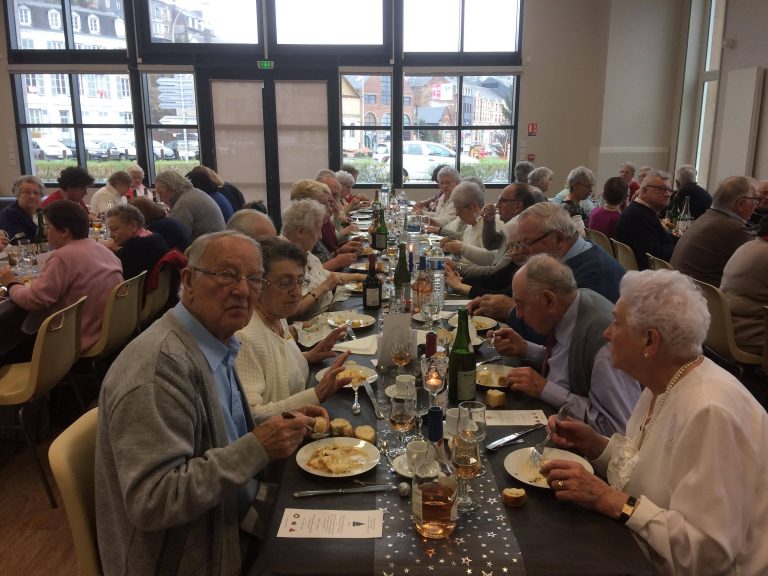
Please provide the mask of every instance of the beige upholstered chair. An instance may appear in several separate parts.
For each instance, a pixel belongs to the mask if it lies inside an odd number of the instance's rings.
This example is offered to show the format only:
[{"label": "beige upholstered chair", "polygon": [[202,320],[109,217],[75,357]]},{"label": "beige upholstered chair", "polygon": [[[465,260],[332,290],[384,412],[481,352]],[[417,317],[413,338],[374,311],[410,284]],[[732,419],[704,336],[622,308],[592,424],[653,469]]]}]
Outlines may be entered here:
[{"label": "beige upholstered chair", "polygon": [[38,332],[30,362],[5,365],[0,367],[0,406],[18,406],[18,425],[31,452],[51,505],[54,509],[57,504],[38,455],[24,421],[24,408],[46,396],[49,391],[65,377],[80,356],[80,321],[83,304],[86,299],[85,295],[73,304],[49,316],[42,324]]},{"label": "beige upholstered chair", "polygon": [[599,231],[588,228],[586,228],[586,239],[595,245],[599,246],[611,256],[615,256],[613,247],[608,236],[603,233]]},{"label": "beige upholstered chair", "polygon": [[93,576],[101,574],[96,532],[94,475],[97,420],[97,407],[83,415],[56,438],[49,448],[49,458],[54,477],[60,490],[71,531],[81,576]]},{"label": "beige upholstered chair", "polygon": [[616,240],[612,238],[610,241],[613,246],[616,259],[626,271],[635,270],[639,270],[638,264],[634,252],[628,245]]},{"label": "beige upholstered chair", "polygon": [[750,366],[760,365],[764,359],[760,356],[746,352],[739,348],[735,340],[732,318],[729,305],[723,293],[716,287],[694,279],[695,283],[702,291],[706,299],[711,318],[710,328],[704,345],[711,351],[724,360],[738,367],[741,373],[745,365]]},{"label": "beige upholstered chair", "polygon": [[107,357],[127,342],[138,329],[141,310],[141,297],[146,271],[119,284],[113,288],[107,301],[99,340],[87,350],[82,353],[83,358],[93,359]]},{"label": "beige upholstered chair", "polygon": [[141,325],[144,326],[154,319],[165,307],[169,298],[173,279],[171,269],[167,267],[163,267],[159,272],[157,288],[146,293],[141,315]]},{"label": "beige upholstered chair", "polygon": [[666,261],[660,258],[654,256],[649,253],[645,253],[649,263],[649,268],[653,270],[659,270],[663,269],[674,270],[674,268]]}]

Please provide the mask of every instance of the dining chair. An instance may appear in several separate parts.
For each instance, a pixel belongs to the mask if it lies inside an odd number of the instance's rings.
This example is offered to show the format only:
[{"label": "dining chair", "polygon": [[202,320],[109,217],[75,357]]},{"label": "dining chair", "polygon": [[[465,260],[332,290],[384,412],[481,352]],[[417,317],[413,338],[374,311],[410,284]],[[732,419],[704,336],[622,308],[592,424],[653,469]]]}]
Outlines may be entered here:
[{"label": "dining chair", "polygon": [[71,531],[80,574],[87,576],[101,575],[101,569],[97,541],[95,510],[95,482],[94,475],[98,408],[93,408],[82,416],[65,430],[54,440],[49,449],[49,459],[54,478],[59,488]]},{"label": "dining chair", "polygon": [[168,301],[171,292],[172,280],[172,271],[167,267],[163,267],[158,274],[158,284],[156,288],[146,293],[141,313],[140,325],[143,327],[152,322],[165,307]]},{"label": "dining chair", "polygon": [[656,257],[649,253],[646,253],[650,269],[655,270],[667,269],[668,270],[674,270],[674,268],[666,261],[660,258]]},{"label": "dining chair", "polygon": [[119,284],[113,288],[108,298],[103,318],[101,333],[98,341],[87,350],[82,353],[83,358],[95,360],[106,358],[127,342],[137,330],[139,324],[141,309],[140,303],[146,271]]},{"label": "dining chair", "polygon": [[706,348],[723,360],[737,368],[741,378],[745,366],[753,367],[761,365],[764,361],[763,357],[743,350],[736,344],[730,307],[726,298],[720,289],[712,285],[693,279],[695,283],[702,291],[706,299],[709,312],[711,317],[709,330],[705,342]]},{"label": "dining chair", "polygon": [[80,330],[82,307],[87,297],[83,296],[78,301],[46,318],[38,330],[30,362],[8,364],[0,367],[0,406],[18,406],[18,424],[10,427],[21,429],[25,441],[31,452],[46,493],[52,508],[56,508],[57,504],[24,419],[24,410],[41,399],[66,376],[80,355]]},{"label": "dining chair", "polygon": [[613,247],[615,256],[618,261],[627,272],[633,270],[635,271],[639,270],[638,264],[633,250],[626,244],[611,238],[610,241]]},{"label": "dining chair", "polygon": [[586,228],[586,239],[592,243],[600,247],[610,255],[615,257],[614,249],[610,241],[609,237],[602,232],[588,228]]}]

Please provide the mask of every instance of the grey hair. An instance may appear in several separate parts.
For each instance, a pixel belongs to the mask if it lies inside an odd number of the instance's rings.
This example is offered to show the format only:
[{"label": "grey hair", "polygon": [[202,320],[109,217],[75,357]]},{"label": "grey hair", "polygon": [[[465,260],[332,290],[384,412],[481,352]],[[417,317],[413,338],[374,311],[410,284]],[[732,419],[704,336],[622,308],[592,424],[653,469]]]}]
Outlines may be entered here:
[{"label": "grey hair", "polygon": [[110,175],[107,183],[113,187],[120,184],[129,185],[132,183],[132,178],[127,171],[117,171]]},{"label": "grey hair", "polygon": [[566,296],[574,294],[578,288],[571,268],[561,263],[552,256],[545,254],[537,254],[530,257],[521,270],[525,270],[525,275],[528,291],[540,293],[545,290],[549,290],[559,296]]},{"label": "grey hair", "polygon": [[680,185],[685,185],[691,183],[695,183],[697,179],[697,172],[696,168],[692,165],[682,165],[677,169],[675,178]]},{"label": "grey hair", "polygon": [[723,180],[719,185],[713,195],[713,207],[720,208],[732,209],[735,205],[739,198],[746,196],[752,196],[757,187],[757,181],[749,177],[739,176],[731,176]]},{"label": "grey hair", "polygon": [[482,207],[484,203],[484,195],[482,190],[475,182],[464,180],[455,187],[451,195],[451,200],[456,208],[463,208],[467,207],[473,203],[475,203],[480,207]]},{"label": "grey hair", "polygon": [[620,296],[626,307],[627,322],[631,329],[640,332],[653,328],[659,331],[663,344],[668,352],[674,356],[683,358],[702,353],[702,345],[707,335],[710,324],[710,315],[705,298],[691,278],[677,271],[663,270],[628,271],[620,282]]},{"label": "grey hair", "polygon": [[475,176],[468,176],[462,178],[462,182],[470,182],[476,184],[480,189],[484,196],[486,189],[485,184],[479,177]]},{"label": "grey hair", "polygon": [[438,172],[437,177],[439,180],[440,176],[446,176],[450,178],[457,183],[461,181],[461,176],[458,170],[453,167],[449,166],[443,166]]},{"label": "grey hair", "polygon": [[[229,237],[243,240],[252,244],[257,250],[261,258],[262,255],[261,249],[258,242],[246,235],[234,230],[224,230],[216,232],[205,234],[195,239],[189,249],[188,256],[188,266],[192,267],[200,265],[207,248],[210,243],[223,238]],[[263,273],[263,258],[261,270]]]},{"label": "grey hair", "polygon": [[268,215],[253,209],[241,209],[233,214],[226,224],[227,229],[238,231],[252,238],[264,235],[264,230],[259,229],[260,224],[269,223],[274,229],[274,224],[272,220]]},{"label": "grey hair", "polygon": [[145,220],[142,212],[137,208],[131,204],[115,205],[106,212],[107,218],[117,217],[124,223],[136,223],[141,229],[145,224]]},{"label": "grey hair", "polygon": [[335,173],[336,179],[344,186],[351,188],[355,185],[355,180],[351,173],[341,170]]},{"label": "grey hair", "polygon": [[517,182],[527,183],[530,173],[535,169],[535,165],[529,161],[521,161],[516,164],[514,168],[515,180]]},{"label": "grey hair", "polygon": [[595,185],[595,175],[590,169],[584,166],[578,166],[570,171],[567,177],[566,182],[567,188],[572,189],[576,184],[589,185]]},{"label": "grey hair", "polygon": [[315,200],[309,199],[303,199],[291,203],[282,213],[282,226],[281,233],[285,236],[291,236],[303,229],[307,229],[321,226],[325,217],[326,211],[326,207]]},{"label": "grey hair", "polygon": [[14,196],[18,196],[18,194],[22,185],[27,183],[34,184],[37,188],[40,195],[41,196],[45,195],[45,186],[40,178],[36,176],[32,175],[23,175],[15,180],[12,188],[12,192]]},{"label": "grey hair", "polygon": [[172,170],[166,170],[156,174],[155,183],[159,183],[166,186],[174,192],[177,197],[193,189],[194,188],[191,182],[182,175]]},{"label": "grey hair", "polygon": [[657,178],[670,181],[673,179],[670,174],[664,171],[659,170],[651,168],[647,173],[643,179],[641,185],[641,189],[645,189],[652,179]]},{"label": "grey hair", "polygon": [[539,184],[544,181],[553,177],[554,173],[552,170],[544,166],[542,166],[535,169],[529,174],[528,179],[528,184],[540,188]]},{"label": "grey hair", "polygon": [[143,179],[145,175],[145,173],[143,169],[140,165],[136,164],[131,164],[125,168],[125,171],[130,174],[132,174],[136,172],[141,174],[141,178]]},{"label": "grey hair", "polygon": [[329,177],[336,179],[336,172],[333,171],[328,169],[322,169],[317,172],[317,173],[315,177],[315,180],[320,181],[324,178]]},{"label": "grey hair", "polygon": [[518,223],[530,218],[539,223],[542,228],[542,233],[553,231],[559,232],[562,236],[564,240],[574,239],[578,232],[574,223],[567,211],[562,206],[549,202],[537,202],[523,211],[518,217]]},{"label": "grey hair", "polygon": [[628,162],[624,162],[619,165],[619,169],[624,168],[624,167],[628,168],[633,178],[636,172],[636,167],[634,163],[627,161]]}]

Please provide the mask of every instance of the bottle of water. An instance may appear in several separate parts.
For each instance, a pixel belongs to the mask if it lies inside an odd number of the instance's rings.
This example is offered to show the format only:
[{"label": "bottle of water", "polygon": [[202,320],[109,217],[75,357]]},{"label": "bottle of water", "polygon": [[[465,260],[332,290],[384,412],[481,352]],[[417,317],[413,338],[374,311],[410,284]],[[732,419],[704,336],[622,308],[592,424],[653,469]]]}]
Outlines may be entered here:
[{"label": "bottle of water", "polygon": [[445,257],[444,253],[438,244],[435,244],[427,254],[426,262],[428,271],[432,279],[433,287],[433,293],[438,295],[441,310],[443,309],[445,298],[445,282],[444,278],[445,274]]},{"label": "bottle of water", "polygon": [[382,206],[387,207],[389,206],[390,194],[390,187],[388,183],[384,183],[381,187],[379,198]]},{"label": "bottle of water", "polygon": [[400,190],[401,191],[397,194],[397,198],[398,204],[402,207],[400,208],[407,206],[408,204],[408,198],[406,193],[405,190]]}]

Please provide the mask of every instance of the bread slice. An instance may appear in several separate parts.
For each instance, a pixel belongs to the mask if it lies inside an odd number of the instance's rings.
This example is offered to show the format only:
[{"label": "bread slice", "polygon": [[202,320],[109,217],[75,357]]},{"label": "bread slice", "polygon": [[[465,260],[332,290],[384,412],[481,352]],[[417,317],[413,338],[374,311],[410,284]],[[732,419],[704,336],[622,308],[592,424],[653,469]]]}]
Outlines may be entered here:
[{"label": "bread slice", "polygon": [[315,418],[314,432],[317,434],[326,434],[329,429],[329,421],[325,417],[319,416]]},{"label": "bread slice", "polygon": [[502,493],[502,500],[504,505],[510,507],[521,507],[527,502],[527,496],[525,490],[521,488],[505,488]]},{"label": "bread slice", "polygon": [[506,402],[506,396],[505,392],[499,390],[491,389],[486,394],[486,404],[491,408],[505,407]]},{"label": "bread slice", "polygon": [[357,438],[365,441],[375,445],[376,439],[376,430],[372,426],[368,425],[362,425],[356,427],[354,431],[354,436]]},{"label": "bread slice", "polygon": [[334,436],[338,436],[353,437],[353,428],[351,424],[347,419],[341,418],[334,418],[330,423],[331,434]]}]

